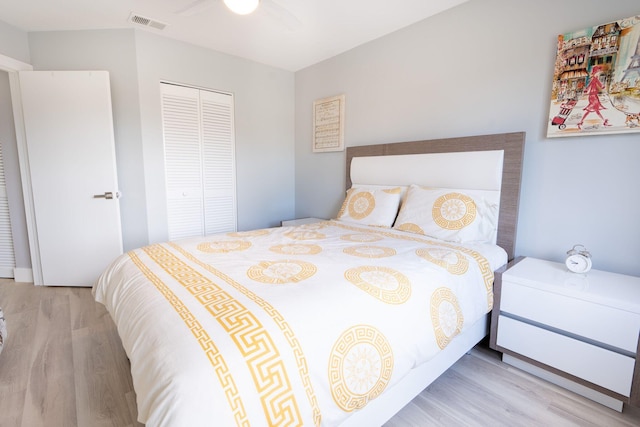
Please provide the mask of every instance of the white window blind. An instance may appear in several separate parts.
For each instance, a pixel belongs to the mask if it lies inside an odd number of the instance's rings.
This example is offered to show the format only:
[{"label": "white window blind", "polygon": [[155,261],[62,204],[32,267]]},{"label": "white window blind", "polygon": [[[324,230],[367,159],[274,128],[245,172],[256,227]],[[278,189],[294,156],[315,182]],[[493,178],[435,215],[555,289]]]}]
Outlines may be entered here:
[{"label": "white window blind", "polygon": [[10,218],[8,199],[6,191],[6,185],[2,152],[0,144],[0,277],[7,278],[14,278],[15,261],[13,241]]},{"label": "white window blind", "polygon": [[162,83],[162,106],[169,235],[170,240],[236,230],[235,153],[233,110],[233,95]]}]

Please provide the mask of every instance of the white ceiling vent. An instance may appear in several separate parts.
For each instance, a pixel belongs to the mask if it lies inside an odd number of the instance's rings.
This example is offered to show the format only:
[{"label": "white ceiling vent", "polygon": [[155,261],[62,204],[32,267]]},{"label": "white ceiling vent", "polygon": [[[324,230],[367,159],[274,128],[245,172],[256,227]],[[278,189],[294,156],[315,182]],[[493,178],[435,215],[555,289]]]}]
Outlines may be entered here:
[{"label": "white ceiling vent", "polygon": [[157,29],[158,30],[162,30],[168,25],[164,23],[132,12],[129,17],[129,22],[140,26]]}]

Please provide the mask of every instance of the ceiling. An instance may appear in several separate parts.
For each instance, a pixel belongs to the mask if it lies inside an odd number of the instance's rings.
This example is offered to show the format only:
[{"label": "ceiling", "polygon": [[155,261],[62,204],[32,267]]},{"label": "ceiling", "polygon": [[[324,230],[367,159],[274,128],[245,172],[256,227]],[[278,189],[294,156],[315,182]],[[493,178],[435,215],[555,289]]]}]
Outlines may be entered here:
[{"label": "ceiling", "polygon": [[[227,9],[222,0],[0,0],[0,20],[27,32],[42,31],[131,28],[140,28],[168,37],[291,71],[297,71],[465,2],[469,0],[261,0],[258,9],[251,15],[236,15]],[[163,30],[131,23],[129,19],[132,13],[167,25]]]}]

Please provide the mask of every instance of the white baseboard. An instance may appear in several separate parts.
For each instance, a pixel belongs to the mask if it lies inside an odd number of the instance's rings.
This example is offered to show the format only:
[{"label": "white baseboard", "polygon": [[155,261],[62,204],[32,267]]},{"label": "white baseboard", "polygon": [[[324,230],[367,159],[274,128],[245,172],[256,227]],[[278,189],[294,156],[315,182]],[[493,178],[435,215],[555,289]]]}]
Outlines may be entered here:
[{"label": "white baseboard", "polygon": [[14,278],[15,282],[26,283],[33,283],[33,276],[32,269],[30,268],[14,268]]},{"label": "white baseboard", "polygon": [[0,278],[13,278],[14,276],[14,269],[10,267],[0,267]]}]

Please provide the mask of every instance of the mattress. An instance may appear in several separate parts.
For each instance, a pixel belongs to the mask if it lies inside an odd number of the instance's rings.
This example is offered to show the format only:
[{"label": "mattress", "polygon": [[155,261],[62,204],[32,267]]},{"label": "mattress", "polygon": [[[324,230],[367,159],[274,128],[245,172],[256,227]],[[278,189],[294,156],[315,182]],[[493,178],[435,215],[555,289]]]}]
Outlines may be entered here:
[{"label": "mattress", "polygon": [[496,245],[482,244],[467,246],[434,240],[417,234],[338,221],[327,221],[319,223],[216,235],[152,245],[129,252],[116,259],[93,286],[95,299],[106,306],[115,322],[130,361],[140,421],[148,426],[273,425],[337,425],[375,399],[414,368],[429,360],[493,307],[493,271],[506,262],[506,253]]}]

